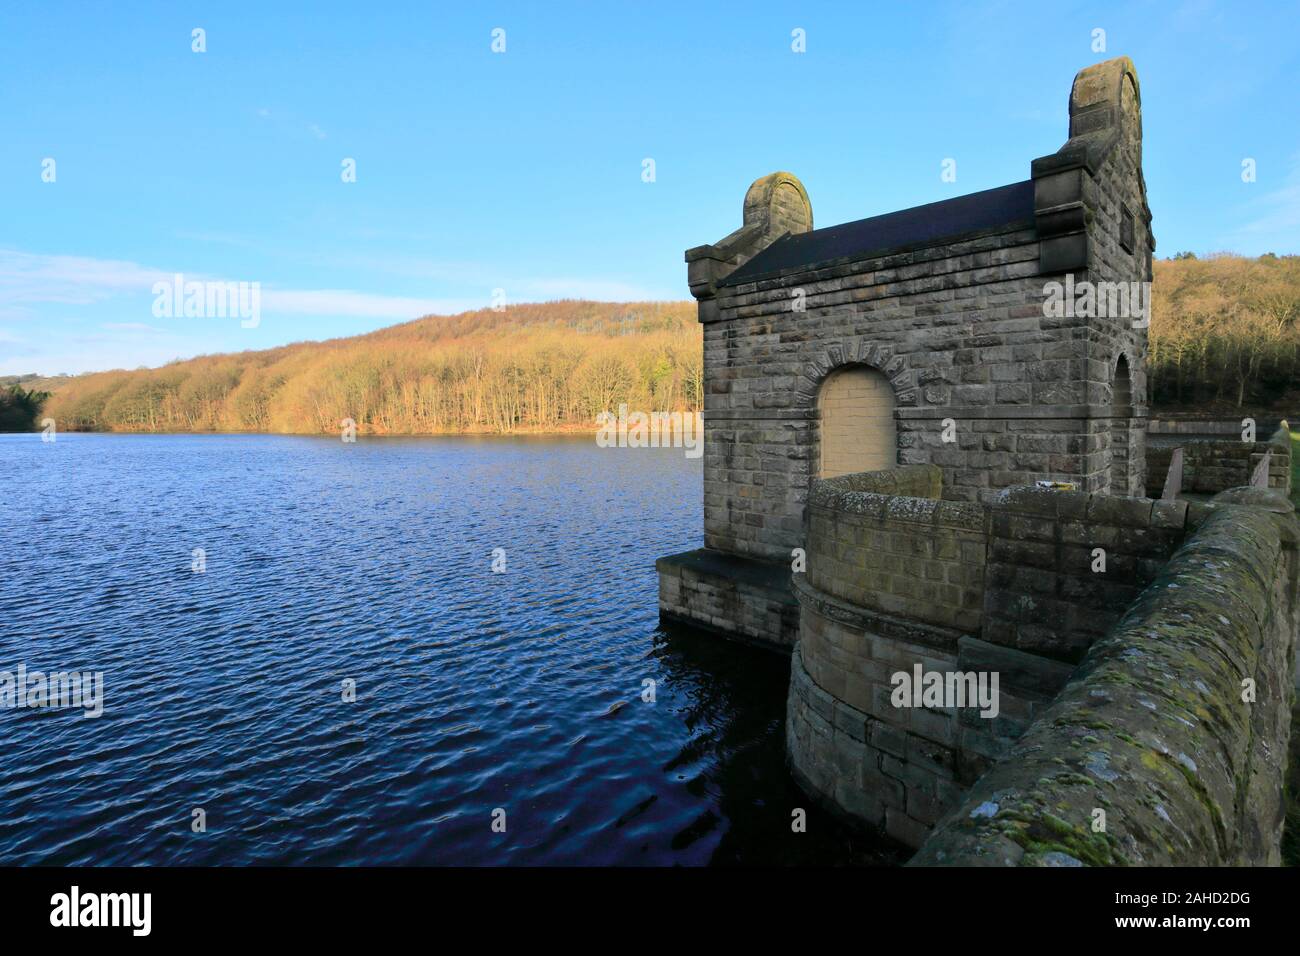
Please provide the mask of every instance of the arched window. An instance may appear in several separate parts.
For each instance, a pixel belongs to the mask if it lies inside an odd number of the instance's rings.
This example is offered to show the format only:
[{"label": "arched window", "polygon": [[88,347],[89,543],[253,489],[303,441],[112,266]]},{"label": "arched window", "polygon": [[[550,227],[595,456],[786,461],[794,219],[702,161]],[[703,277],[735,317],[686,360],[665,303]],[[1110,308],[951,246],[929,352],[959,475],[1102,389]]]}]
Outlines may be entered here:
[{"label": "arched window", "polygon": [[1127,406],[1132,404],[1131,380],[1127,358],[1122,354],[1118,357],[1115,373],[1112,396],[1112,404]]},{"label": "arched window", "polygon": [[1127,358],[1121,354],[1116,365],[1112,389],[1112,410],[1110,443],[1111,459],[1109,494],[1125,496],[1130,495],[1130,477],[1129,473],[1132,393],[1131,379]]},{"label": "arched window", "polygon": [[818,402],[820,413],[820,450],[819,477],[828,478],[851,473],[886,469],[897,465],[897,437],[894,417],[895,397],[888,379],[879,371],[862,366],[849,366],[832,372],[821,385]]}]

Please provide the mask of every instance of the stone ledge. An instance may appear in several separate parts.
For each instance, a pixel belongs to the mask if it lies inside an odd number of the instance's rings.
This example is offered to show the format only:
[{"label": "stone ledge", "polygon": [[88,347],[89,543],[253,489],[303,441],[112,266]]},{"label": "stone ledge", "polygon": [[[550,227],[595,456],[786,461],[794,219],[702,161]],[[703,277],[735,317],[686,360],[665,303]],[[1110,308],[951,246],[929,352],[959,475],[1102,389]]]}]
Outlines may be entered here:
[{"label": "stone ledge", "polygon": [[699,574],[728,579],[753,587],[772,591],[785,603],[792,605],[796,603],[790,587],[790,571],[787,566],[734,555],[706,548],[689,551],[656,559],[656,570],[661,574],[679,574],[684,570]]},{"label": "stone ledge", "polygon": [[798,631],[798,606],[791,589],[789,567],[704,548],[659,558],[655,563],[660,581],[659,605],[661,617],[720,634],[728,638],[788,654],[794,646]]},{"label": "stone ledge", "polygon": [[789,409],[760,408],[756,409],[705,409],[702,413],[705,422],[720,421],[734,421],[805,420],[810,421],[819,419],[820,415],[818,409]]},{"label": "stone ledge", "polygon": [[[1006,404],[982,406],[954,406],[935,404],[922,406],[900,406],[895,409],[896,418],[903,421],[951,418],[957,421],[968,420],[1076,420],[1121,418],[1146,419],[1147,408],[1128,406],[1049,405]],[[706,421],[751,421],[786,420],[817,421],[822,417],[819,408],[796,409],[780,408],[740,408],[706,409],[701,413]]]},{"label": "stone ledge", "polygon": [[1001,419],[1014,420],[1037,419],[1091,419],[1128,418],[1143,419],[1147,418],[1147,408],[1140,406],[1105,405],[1024,405],[946,406],[941,404],[927,407],[898,408],[895,413],[900,420],[946,418],[957,420],[970,419]]},{"label": "stone ledge", "polygon": [[800,604],[827,619],[874,635],[934,649],[956,657],[960,639],[969,635],[958,630],[902,618],[854,605],[821,591],[805,581],[802,575],[794,575],[792,579],[794,593]]}]

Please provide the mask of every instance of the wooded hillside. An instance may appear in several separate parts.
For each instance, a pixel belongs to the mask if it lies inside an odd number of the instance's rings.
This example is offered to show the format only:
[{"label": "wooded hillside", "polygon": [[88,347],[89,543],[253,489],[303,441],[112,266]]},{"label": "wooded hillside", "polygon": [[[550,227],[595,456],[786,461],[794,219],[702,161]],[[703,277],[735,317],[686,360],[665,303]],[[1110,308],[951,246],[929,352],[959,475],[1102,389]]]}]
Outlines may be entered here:
[{"label": "wooded hillside", "polygon": [[624,402],[636,409],[673,411],[698,409],[702,398],[701,337],[693,303],[607,303],[560,301],[416,320],[361,336],[318,343],[302,343],[264,351],[200,357],[151,370],[116,371],[77,376],[58,387],[44,411],[63,428],[138,431],[262,431],[288,433],[337,433],[342,419],[353,419],[361,432],[374,434],[535,431],[593,428],[596,414]]},{"label": "wooded hillside", "polygon": [[[54,393],[43,411],[62,428],[137,431],[255,431],[322,434],[338,431],[343,418],[353,418],[361,431],[373,434],[538,431],[593,428],[596,414],[624,403],[642,411],[687,411],[701,408],[703,391],[700,329],[692,302],[626,304],[562,301],[420,319],[356,337],[176,362],[154,370],[115,371],[28,382]],[[1187,256],[1156,262],[1150,335],[1149,396],[1156,411],[1174,408],[1225,412],[1274,409],[1293,413],[1300,402],[1300,256],[1247,258],[1220,254],[1203,260]]]},{"label": "wooded hillside", "polygon": [[1149,345],[1149,383],[1151,403],[1157,408],[1194,408],[1206,410],[1271,409],[1292,413],[1300,402],[1300,256],[1248,258],[1225,254],[1203,259],[1187,257],[1156,261]]}]

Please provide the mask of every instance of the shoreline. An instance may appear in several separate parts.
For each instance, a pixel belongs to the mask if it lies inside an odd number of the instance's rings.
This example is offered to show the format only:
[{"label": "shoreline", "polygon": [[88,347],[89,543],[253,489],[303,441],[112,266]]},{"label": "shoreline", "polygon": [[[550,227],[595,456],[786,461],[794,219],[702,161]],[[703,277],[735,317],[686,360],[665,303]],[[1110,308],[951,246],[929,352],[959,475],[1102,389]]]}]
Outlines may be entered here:
[{"label": "shoreline", "polygon": [[[594,437],[599,430],[595,424],[579,428],[532,430],[515,429],[504,432],[496,430],[454,430],[427,432],[366,432],[358,430],[357,437],[374,438],[491,437],[568,437],[590,435]],[[338,438],[338,432],[301,432],[212,430],[196,431],[174,430],[154,430],[92,429],[65,428],[58,430],[58,434],[144,436],[242,436],[263,435],[268,436]],[[12,432],[0,432],[0,435],[40,435],[41,431],[37,429],[32,431]]]}]

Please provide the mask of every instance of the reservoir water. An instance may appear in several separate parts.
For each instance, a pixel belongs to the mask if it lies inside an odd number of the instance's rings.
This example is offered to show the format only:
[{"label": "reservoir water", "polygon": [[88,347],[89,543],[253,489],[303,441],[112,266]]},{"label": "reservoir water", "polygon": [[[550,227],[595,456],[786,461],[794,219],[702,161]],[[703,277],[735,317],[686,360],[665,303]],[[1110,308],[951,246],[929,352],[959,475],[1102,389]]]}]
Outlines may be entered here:
[{"label": "reservoir water", "polygon": [[[0,707],[0,864],[525,864],[889,864],[898,860],[890,848],[851,835],[810,805],[793,784],[782,760],[787,662],[775,655],[658,623],[654,558],[700,544],[701,464],[675,449],[599,449],[591,438],[334,439],[252,435],[59,435],[52,444],[35,435],[0,435],[0,671],[103,673],[103,714],[87,718],[85,708]],[[807,811],[807,833],[791,832],[794,809]]]}]

